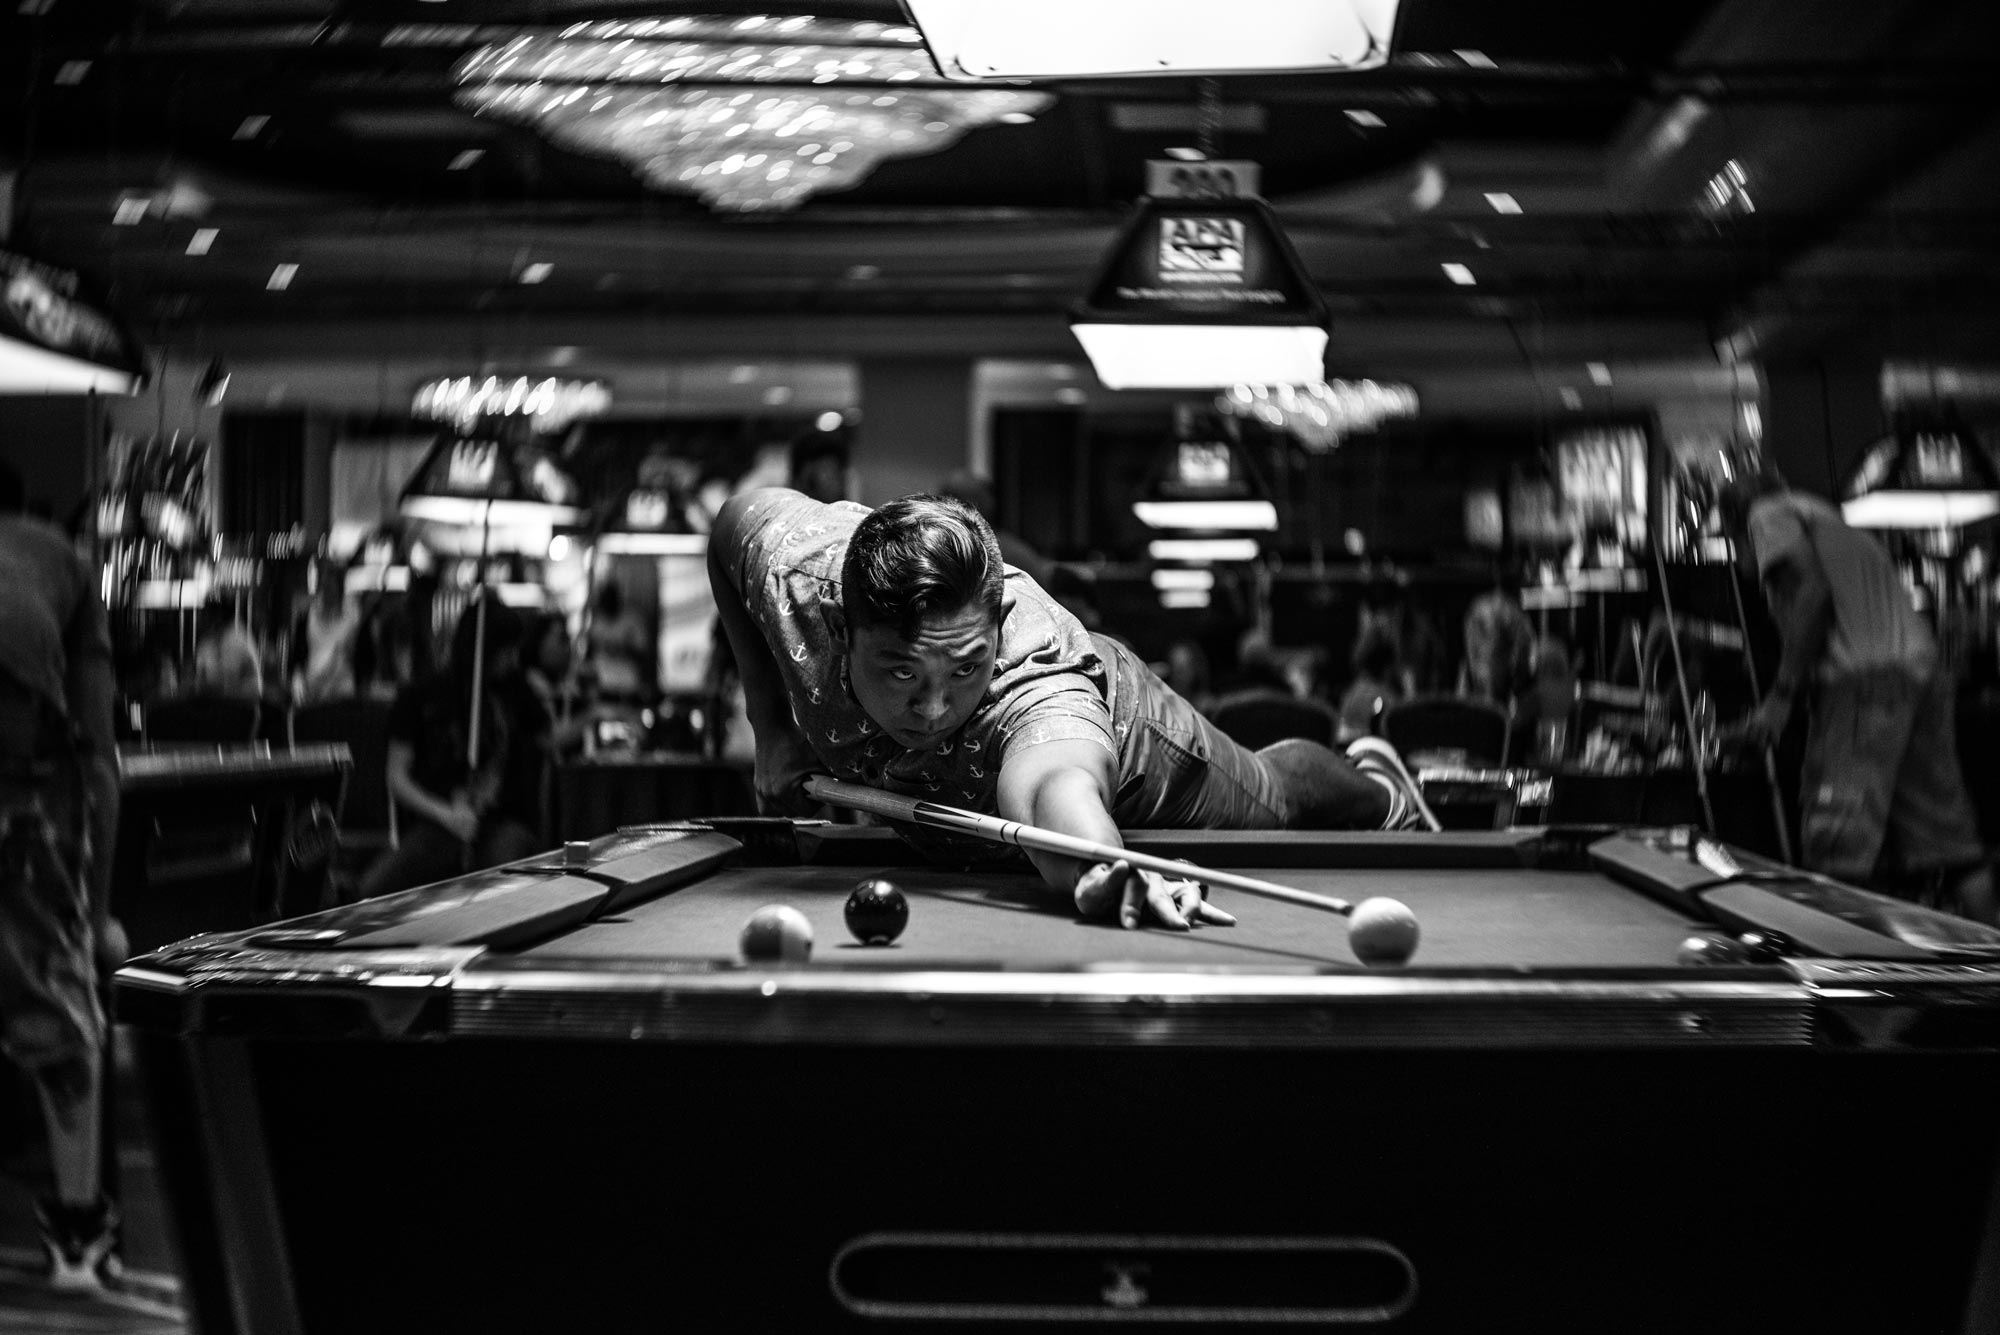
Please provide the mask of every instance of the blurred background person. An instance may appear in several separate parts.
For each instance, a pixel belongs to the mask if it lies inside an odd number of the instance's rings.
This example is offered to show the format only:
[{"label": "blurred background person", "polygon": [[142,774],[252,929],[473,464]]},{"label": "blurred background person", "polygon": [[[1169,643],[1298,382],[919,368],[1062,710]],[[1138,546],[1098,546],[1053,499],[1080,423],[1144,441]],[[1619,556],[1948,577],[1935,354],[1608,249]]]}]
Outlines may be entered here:
[{"label": "blurred background person", "polygon": [[520,669],[527,629],[520,614],[489,594],[485,620],[483,665],[479,693],[480,728],[476,767],[468,755],[474,700],[473,680],[479,617],[476,604],[461,615],[454,632],[448,667],[401,690],[392,709],[387,777],[390,793],[403,813],[399,845],[383,854],[360,880],[360,895],[367,898],[530,856],[541,844],[547,822],[549,718]]},{"label": "blurred background person", "polygon": [[1744,748],[1770,747],[1781,736],[1800,701],[1807,707],[1807,736],[1801,779],[1801,860],[1807,868],[1859,885],[1878,886],[1920,898],[1935,897],[1967,916],[1990,924],[2000,920],[2000,908],[1957,756],[1954,675],[1942,661],[1929,626],[1913,605],[1891,555],[1874,537],[1848,525],[1834,505],[1819,497],[1789,489],[1773,469],[1744,469],[1718,493],[1717,510],[1740,563],[1756,573],[1780,633],[1781,658],[1763,700],[1725,735],[1725,745]]}]

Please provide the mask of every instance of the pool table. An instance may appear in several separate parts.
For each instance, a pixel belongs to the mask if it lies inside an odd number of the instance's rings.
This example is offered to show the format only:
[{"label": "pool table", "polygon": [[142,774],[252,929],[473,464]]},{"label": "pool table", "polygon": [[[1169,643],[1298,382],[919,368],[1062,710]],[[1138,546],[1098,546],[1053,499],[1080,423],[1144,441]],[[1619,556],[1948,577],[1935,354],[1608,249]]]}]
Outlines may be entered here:
[{"label": "pool table", "polygon": [[[1393,895],[1423,926],[1415,959],[1393,970],[1358,965],[1336,915],[1217,889],[1236,927],[1130,931],[1078,920],[1022,864],[974,870],[922,865],[889,830],[808,822],[722,820],[626,829],[514,865],[263,928],[192,938],[131,962],[116,976],[117,1009],[135,1037],[176,1210],[191,1303],[203,1332],[1059,1329],[1316,1324],[1389,1331],[1975,1331],[1999,1321],[2000,933],[1799,873],[1674,830],[1533,829],[1416,835],[1133,832],[1134,846],[1354,900]],[[861,946],[843,928],[844,896],[870,875],[896,880],[910,903],[909,927],[891,946]],[[816,941],[804,964],[746,963],[738,930],[770,902],[803,911]],[[1700,931],[1728,946],[1761,932],[1755,958],[1683,964],[1683,942]]]}]

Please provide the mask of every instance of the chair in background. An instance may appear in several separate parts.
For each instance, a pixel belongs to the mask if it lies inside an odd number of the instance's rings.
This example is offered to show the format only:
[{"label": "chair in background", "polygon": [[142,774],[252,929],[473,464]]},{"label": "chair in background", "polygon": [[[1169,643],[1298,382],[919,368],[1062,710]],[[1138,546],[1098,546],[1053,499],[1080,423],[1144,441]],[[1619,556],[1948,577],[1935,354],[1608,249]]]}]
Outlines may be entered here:
[{"label": "chair in background", "polygon": [[1454,696],[1424,696],[1392,705],[1382,713],[1381,734],[1398,750],[1413,769],[1423,765],[1428,757],[1449,758],[1449,763],[1478,767],[1498,767],[1507,760],[1509,723],[1507,711],[1493,703]]},{"label": "chair in background", "polygon": [[291,712],[291,740],[293,744],[346,743],[353,757],[353,764],[338,821],[338,834],[330,879],[336,899],[346,903],[353,898],[353,887],[376,857],[399,842],[396,807],[387,784],[390,702],[359,697],[299,706]]},{"label": "chair in background", "polygon": [[1255,751],[1280,740],[1302,738],[1330,746],[1334,743],[1337,719],[1333,711],[1320,702],[1275,691],[1255,690],[1225,696],[1210,705],[1208,716],[1219,729],[1245,747]]},{"label": "chair in background", "polygon": [[152,704],[146,709],[144,733],[147,743],[247,743],[256,739],[262,718],[261,706],[255,701],[226,697],[189,696],[163,700]]}]

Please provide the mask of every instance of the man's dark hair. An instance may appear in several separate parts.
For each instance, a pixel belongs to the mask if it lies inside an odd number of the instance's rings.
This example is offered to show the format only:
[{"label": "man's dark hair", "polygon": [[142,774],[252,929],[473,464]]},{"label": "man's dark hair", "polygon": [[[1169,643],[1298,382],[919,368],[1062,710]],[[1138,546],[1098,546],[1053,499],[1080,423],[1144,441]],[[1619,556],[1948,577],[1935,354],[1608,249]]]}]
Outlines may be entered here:
[{"label": "man's dark hair", "polygon": [[16,514],[24,511],[26,500],[25,484],[20,472],[4,459],[0,459],[0,514]]},{"label": "man's dark hair", "polygon": [[876,508],[860,522],[849,541],[842,572],[844,605],[850,629],[889,625],[906,637],[915,633],[925,618],[978,605],[997,617],[1002,603],[1004,567],[994,530],[976,510],[955,498],[912,494]]}]

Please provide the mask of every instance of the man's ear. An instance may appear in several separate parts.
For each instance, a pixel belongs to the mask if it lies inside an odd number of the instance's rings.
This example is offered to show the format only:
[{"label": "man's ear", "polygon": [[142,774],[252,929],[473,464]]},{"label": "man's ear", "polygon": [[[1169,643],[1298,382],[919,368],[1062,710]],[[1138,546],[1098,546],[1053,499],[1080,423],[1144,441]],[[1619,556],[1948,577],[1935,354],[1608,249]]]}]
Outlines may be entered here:
[{"label": "man's ear", "polygon": [[823,618],[836,648],[843,653],[851,652],[847,622],[842,607],[830,601],[821,601],[820,608]]}]

